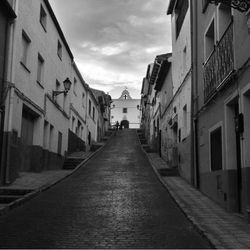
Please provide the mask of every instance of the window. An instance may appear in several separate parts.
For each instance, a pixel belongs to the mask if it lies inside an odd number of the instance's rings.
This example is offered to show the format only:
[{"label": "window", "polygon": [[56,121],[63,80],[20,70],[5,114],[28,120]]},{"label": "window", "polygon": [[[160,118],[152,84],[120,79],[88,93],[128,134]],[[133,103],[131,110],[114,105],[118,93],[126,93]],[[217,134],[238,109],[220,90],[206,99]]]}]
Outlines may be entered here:
[{"label": "window", "polygon": [[40,22],[45,31],[46,31],[47,21],[47,15],[42,5],[41,4],[40,13]]},{"label": "window", "polygon": [[76,78],[74,78],[73,89],[74,94],[77,95],[77,90],[76,92],[77,86],[77,82]]},{"label": "window", "polygon": [[94,121],[95,119],[95,108],[93,106],[93,117],[92,115]]},{"label": "window", "polygon": [[[57,79],[56,82],[56,90],[55,88],[56,91],[60,91],[60,83]],[[58,97],[57,99],[58,96],[54,96],[54,100],[57,101],[58,101]]]},{"label": "window", "polygon": [[85,107],[85,93],[82,93],[82,106]]},{"label": "window", "polygon": [[58,57],[62,60],[62,46],[60,42],[61,41],[58,41],[57,48],[57,53]]},{"label": "window", "polygon": [[30,45],[31,41],[27,34],[26,34],[24,30],[22,32],[22,49],[21,62],[27,69],[28,60]]},{"label": "window", "polygon": [[222,128],[220,127],[210,132],[210,157],[211,167],[211,171],[215,171],[223,169],[222,168]]},{"label": "window", "polygon": [[218,19],[217,23],[218,27],[218,33],[217,31],[218,36],[219,36],[217,40],[220,40],[223,36],[228,27],[231,22],[232,18],[231,7],[225,4],[221,3],[218,8]]},{"label": "window", "polygon": [[52,151],[53,147],[54,133],[54,129],[53,125],[50,125],[49,141],[49,150]]},{"label": "window", "polygon": [[72,117],[72,131],[74,131],[75,123],[75,117]]},{"label": "window", "polygon": [[89,116],[91,116],[91,101],[89,99]]},{"label": "window", "polygon": [[37,73],[37,82],[40,84],[44,83],[43,82],[44,66],[44,60],[40,54],[38,54],[38,58]]},{"label": "window", "polygon": [[23,108],[22,119],[21,136],[21,140],[23,144],[28,145],[32,145],[33,143],[34,126],[35,120],[34,116],[30,113],[24,109]]},{"label": "window", "polygon": [[203,7],[202,12],[204,13],[206,10],[208,6],[209,2],[209,0],[202,0],[202,9]]},{"label": "window", "polygon": [[58,143],[57,152],[60,156],[62,152],[61,153],[62,149],[62,133],[60,132],[58,132]]},{"label": "window", "polygon": [[81,123],[78,119],[77,126],[77,133],[75,133],[79,136],[77,137],[80,137],[81,129]]},{"label": "window", "polygon": [[205,35],[205,59],[206,59],[210,56],[214,49],[215,43],[215,28],[214,21],[213,19],[210,25],[207,30],[206,34]]},{"label": "window", "polygon": [[62,99],[63,97],[63,109],[65,112],[66,108],[66,101],[67,95],[63,94]]},{"label": "window", "polygon": [[123,108],[123,113],[127,113],[127,108]]},{"label": "window", "polygon": [[187,106],[186,104],[183,108],[183,138],[185,136],[186,138],[187,134]]},{"label": "window", "polygon": [[48,137],[49,127],[49,123],[46,121],[44,121],[44,127],[43,142],[43,148],[46,149],[48,148]]},{"label": "window", "polygon": [[189,0],[178,0],[178,1],[176,5],[175,11],[176,15],[176,39],[178,38],[179,34],[185,18],[189,5]]},{"label": "window", "polygon": [[186,45],[183,50],[183,63],[182,61],[183,65],[183,68],[184,74],[187,68],[187,50]]}]

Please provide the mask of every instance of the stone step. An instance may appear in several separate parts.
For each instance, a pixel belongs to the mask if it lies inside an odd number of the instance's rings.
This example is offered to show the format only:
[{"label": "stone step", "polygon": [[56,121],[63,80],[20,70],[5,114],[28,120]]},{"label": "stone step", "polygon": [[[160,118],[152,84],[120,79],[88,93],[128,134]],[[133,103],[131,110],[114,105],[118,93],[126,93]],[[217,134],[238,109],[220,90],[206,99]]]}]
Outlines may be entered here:
[{"label": "stone step", "polygon": [[0,195],[0,204],[5,204],[10,203],[22,197],[22,195]]},{"label": "stone step", "polygon": [[65,163],[64,161],[63,169],[70,170],[74,169],[74,168],[80,164],[84,159],[82,158],[79,159],[78,157],[78,159],[74,158],[69,158],[67,159],[66,159]]},{"label": "stone step", "polygon": [[177,167],[172,167],[174,168],[162,168],[158,169],[159,174],[162,176],[179,176],[179,172]]},{"label": "stone step", "polygon": [[26,195],[26,194],[31,192],[34,190],[24,189],[14,189],[4,188],[0,188],[0,195],[15,195],[19,196]]}]

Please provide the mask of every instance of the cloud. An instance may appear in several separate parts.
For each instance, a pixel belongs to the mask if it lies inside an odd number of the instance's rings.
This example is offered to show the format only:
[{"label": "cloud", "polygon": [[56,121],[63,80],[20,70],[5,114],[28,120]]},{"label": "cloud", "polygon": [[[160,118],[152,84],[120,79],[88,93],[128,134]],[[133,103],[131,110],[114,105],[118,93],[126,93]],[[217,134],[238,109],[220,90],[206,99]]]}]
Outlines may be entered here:
[{"label": "cloud", "polygon": [[120,92],[126,86],[136,92],[139,98],[142,79],[145,75],[146,70],[149,63],[153,62],[156,55],[171,52],[170,16],[166,16],[168,1],[158,0],[53,0],[49,0],[52,6],[74,55],[75,59],[82,74],[89,82],[90,86],[97,86],[104,91],[108,90],[118,96],[120,96]]}]

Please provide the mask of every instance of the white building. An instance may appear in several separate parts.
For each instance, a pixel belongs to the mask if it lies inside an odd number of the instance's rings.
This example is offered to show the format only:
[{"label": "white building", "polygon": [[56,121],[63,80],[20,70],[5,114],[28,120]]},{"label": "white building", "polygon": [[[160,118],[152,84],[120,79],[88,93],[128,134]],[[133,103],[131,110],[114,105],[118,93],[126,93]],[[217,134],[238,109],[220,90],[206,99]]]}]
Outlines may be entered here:
[{"label": "white building", "polygon": [[191,106],[191,41],[190,24],[191,26],[190,17],[190,1],[188,0],[179,1],[175,0],[170,0],[167,14],[171,15],[172,31],[172,71],[173,89],[172,112],[171,120],[173,121],[172,128],[173,136],[176,143],[174,146],[178,151],[177,155],[178,168],[181,175],[187,180],[191,182],[192,175],[191,158]]},{"label": "white building", "polygon": [[129,92],[126,88],[122,93],[119,99],[112,99],[113,101],[111,109],[111,124],[113,127],[116,123],[118,121],[120,125],[121,125],[125,128],[139,128],[140,126],[140,112],[139,108],[140,104],[140,99],[134,99],[130,96]]}]

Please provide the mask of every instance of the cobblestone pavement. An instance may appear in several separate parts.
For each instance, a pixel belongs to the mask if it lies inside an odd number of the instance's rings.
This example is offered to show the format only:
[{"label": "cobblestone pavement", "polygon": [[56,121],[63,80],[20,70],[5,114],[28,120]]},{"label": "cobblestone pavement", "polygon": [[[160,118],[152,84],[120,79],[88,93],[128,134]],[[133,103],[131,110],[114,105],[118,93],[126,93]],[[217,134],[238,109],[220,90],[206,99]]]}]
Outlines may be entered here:
[{"label": "cobblestone pavement", "polygon": [[158,180],[139,144],[134,130],[124,130],[117,133],[97,155],[90,160],[87,164],[80,168],[72,175],[55,186],[19,207],[0,217],[0,248],[6,248],[137,248],[210,248],[210,244],[194,227],[185,216]]},{"label": "cobblestone pavement", "polygon": [[180,177],[177,176],[173,177],[163,177],[158,174],[157,169],[167,168],[166,162],[160,158],[158,154],[154,153],[149,153],[147,155],[158,176],[187,216],[213,244],[218,249],[250,249],[250,224],[247,224],[239,215],[226,212],[226,211],[199,191],[190,185]]}]

